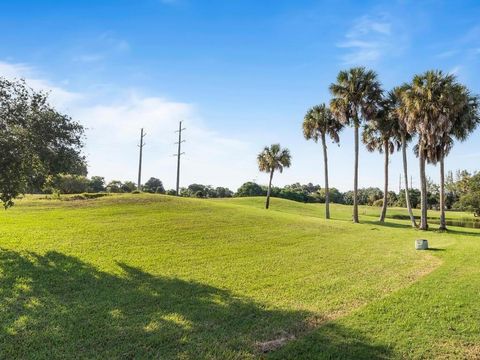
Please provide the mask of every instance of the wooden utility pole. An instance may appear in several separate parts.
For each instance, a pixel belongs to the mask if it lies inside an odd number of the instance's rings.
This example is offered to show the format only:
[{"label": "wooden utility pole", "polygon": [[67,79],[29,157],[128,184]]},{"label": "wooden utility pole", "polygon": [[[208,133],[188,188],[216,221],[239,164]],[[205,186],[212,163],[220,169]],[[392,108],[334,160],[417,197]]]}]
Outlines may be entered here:
[{"label": "wooden utility pole", "polygon": [[182,128],[182,121],[180,121],[179,124],[179,130],[177,130],[178,134],[178,140],[179,141],[174,144],[178,144],[178,148],[177,152],[178,153],[173,156],[177,156],[177,169],[176,190],[176,195],[179,196],[179,192],[180,174],[180,162],[181,156],[185,154],[184,152],[181,152],[181,144],[186,141],[182,139],[182,131],[186,129],[187,128]]},{"label": "wooden utility pole", "polygon": [[141,128],[141,131],[140,142],[138,146],[139,148],[139,160],[138,179],[137,186],[138,190],[141,190],[141,178],[142,164],[142,160],[143,146],[145,146],[144,140],[143,140],[146,135],[143,128]]}]

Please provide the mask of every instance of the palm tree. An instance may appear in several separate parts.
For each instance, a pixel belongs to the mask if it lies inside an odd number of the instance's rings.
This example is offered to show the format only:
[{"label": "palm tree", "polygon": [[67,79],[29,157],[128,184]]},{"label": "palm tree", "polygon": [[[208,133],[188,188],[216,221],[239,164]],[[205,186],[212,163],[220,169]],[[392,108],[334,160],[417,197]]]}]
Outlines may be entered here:
[{"label": "palm tree", "polygon": [[266,204],[265,206],[268,210],[270,201],[271,185],[273,176],[275,169],[282,173],[284,168],[290,167],[291,163],[291,156],[289,150],[286,148],[282,149],[280,144],[273,144],[269,147],[265,147],[262,152],[259,153],[257,157],[258,166],[260,171],[270,173],[267,195]]},{"label": "palm tree", "polygon": [[434,163],[440,158],[438,151],[446,146],[445,134],[451,130],[451,124],[449,111],[452,107],[452,102],[450,94],[455,78],[451,75],[446,75],[439,71],[428,71],[421,75],[415,75],[411,83],[402,93],[402,101],[404,105],[405,115],[405,123],[409,133],[417,132],[419,138],[418,141],[417,150],[419,161],[421,188],[421,213],[420,230],[428,230],[427,215],[427,184],[425,170],[426,161]]},{"label": "palm tree", "polygon": [[328,169],[328,161],[326,140],[327,134],[335,144],[339,142],[339,132],[343,129],[343,125],[333,117],[329,109],[325,104],[314,106],[314,107],[308,110],[304,118],[303,125],[303,132],[305,139],[309,140],[312,139],[316,142],[321,138],[323,150],[324,164],[325,188],[325,215],[326,219],[330,219],[329,203],[330,199],[329,194]]},{"label": "palm tree", "polygon": [[330,104],[330,108],[335,118],[343,124],[354,126],[354,143],[355,151],[354,172],[353,221],[358,224],[358,169],[359,147],[359,129],[361,122],[370,120],[378,112],[378,104],[381,99],[382,93],[380,84],[374,71],[367,70],[363,67],[357,67],[344,71],[340,71],[337,77],[336,83],[330,84],[330,91],[333,97]]},{"label": "palm tree", "polygon": [[413,228],[416,228],[416,223],[411,206],[408,181],[407,147],[408,142],[412,141],[412,135],[407,130],[405,119],[406,119],[404,107],[402,101],[402,92],[408,88],[408,85],[404,85],[400,87],[396,87],[388,93],[388,100],[391,111],[389,113],[393,120],[398,123],[398,132],[397,136],[400,140],[402,151],[403,169],[404,175],[405,193],[406,205]]},{"label": "palm tree", "polygon": [[397,136],[399,128],[399,123],[389,115],[390,111],[389,105],[387,101],[384,101],[382,107],[378,112],[376,117],[371,121],[366,124],[362,135],[362,139],[368,151],[372,152],[377,151],[384,154],[384,186],[383,203],[379,221],[384,222],[385,220],[388,202],[388,177],[389,155],[393,153],[395,150],[400,148],[400,143]]},{"label": "palm tree", "polygon": [[433,163],[439,162],[440,166],[440,223],[439,230],[447,230],[446,226],[445,209],[445,186],[444,159],[449,153],[454,144],[454,140],[463,141],[475,130],[480,121],[480,116],[478,112],[478,97],[472,95],[466,87],[460,84],[455,82],[448,89],[449,105],[448,110],[450,125],[449,123],[450,130],[443,133],[437,146],[437,150],[434,154],[435,157],[428,160]]}]

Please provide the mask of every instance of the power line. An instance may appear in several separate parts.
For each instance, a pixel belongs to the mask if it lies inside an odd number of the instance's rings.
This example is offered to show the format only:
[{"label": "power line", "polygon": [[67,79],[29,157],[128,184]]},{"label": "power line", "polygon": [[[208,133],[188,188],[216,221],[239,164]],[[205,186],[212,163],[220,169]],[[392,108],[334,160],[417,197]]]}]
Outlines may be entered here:
[{"label": "power line", "polygon": [[139,160],[138,179],[137,186],[138,190],[141,190],[141,178],[142,164],[142,160],[143,148],[146,144],[143,139],[146,135],[143,128],[141,128],[140,141],[139,145],[137,145],[139,148]]},{"label": "power line", "polygon": [[181,152],[181,144],[186,141],[182,139],[182,131],[187,129],[186,128],[182,128],[182,121],[180,121],[179,124],[179,130],[178,130],[174,132],[178,132],[178,142],[174,143],[179,145],[178,146],[177,154],[174,154],[174,156],[177,156],[177,170],[176,191],[176,195],[179,196],[179,192],[180,174],[180,162],[181,156],[185,154],[184,152]]}]

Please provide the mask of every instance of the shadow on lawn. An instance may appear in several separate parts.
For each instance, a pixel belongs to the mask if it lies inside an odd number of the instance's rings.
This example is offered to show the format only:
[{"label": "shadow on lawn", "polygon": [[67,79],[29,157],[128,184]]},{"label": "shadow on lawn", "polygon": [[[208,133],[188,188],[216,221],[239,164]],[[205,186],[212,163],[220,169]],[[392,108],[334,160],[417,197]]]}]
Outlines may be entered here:
[{"label": "shadow on lawn", "polygon": [[[241,358],[259,356],[254,343],[282,336],[282,329],[298,336],[306,333],[312,314],[298,311],[270,310],[258,303],[235,296],[230,292],[196,282],[191,282],[173,278],[154,276],[122,263],[117,264],[123,270],[123,275],[115,275],[101,271],[79,259],[56,252],[51,252],[41,255],[29,252],[19,252],[0,250],[0,358],[221,358]],[[297,341],[303,345],[300,352],[311,357],[319,347],[324,354],[364,353],[375,359],[378,354],[384,354],[387,350],[368,345],[366,340],[345,341],[351,334],[345,329],[328,325],[309,333],[306,339],[313,337],[313,342]]]}]

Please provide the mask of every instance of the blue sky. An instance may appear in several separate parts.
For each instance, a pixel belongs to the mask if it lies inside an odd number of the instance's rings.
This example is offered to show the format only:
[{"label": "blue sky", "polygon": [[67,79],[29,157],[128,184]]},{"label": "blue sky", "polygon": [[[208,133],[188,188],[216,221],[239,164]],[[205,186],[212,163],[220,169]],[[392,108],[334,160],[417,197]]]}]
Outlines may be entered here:
[{"label": "blue sky", "polygon": [[[147,132],[143,178],[159,177],[169,189],[175,184],[174,132],[179,120],[184,120],[186,125],[182,185],[195,182],[236,188],[245,181],[254,179],[265,184],[267,176],[257,171],[255,157],[264,145],[278,142],[292,150],[293,166],[274,178],[275,186],[296,182],[323,183],[323,169],[320,146],[302,139],[301,120],[308,107],[329,100],[328,87],[340,70],[357,65],[364,65],[377,71],[386,90],[408,80],[416,73],[435,68],[454,73],[476,93],[480,93],[480,1],[293,1],[207,0],[17,1],[1,1],[0,5],[0,75],[8,77],[24,77],[33,87],[51,90],[52,102],[88,127],[86,150],[91,175],[101,175],[109,179],[135,180],[137,168],[137,145],[140,127],[145,127]],[[341,134],[341,146],[329,146],[331,184],[343,190],[352,188],[353,160],[353,138],[351,128]],[[456,145],[446,164],[447,169],[478,169],[480,157],[480,130],[465,143]],[[382,155],[367,153],[363,148],[360,157],[360,186],[382,186]],[[401,169],[400,154],[392,157],[390,180],[394,189],[398,189],[398,179]],[[417,161],[410,155],[410,170],[417,185]],[[436,181],[438,170],[430,165],[428,173]]]}]

